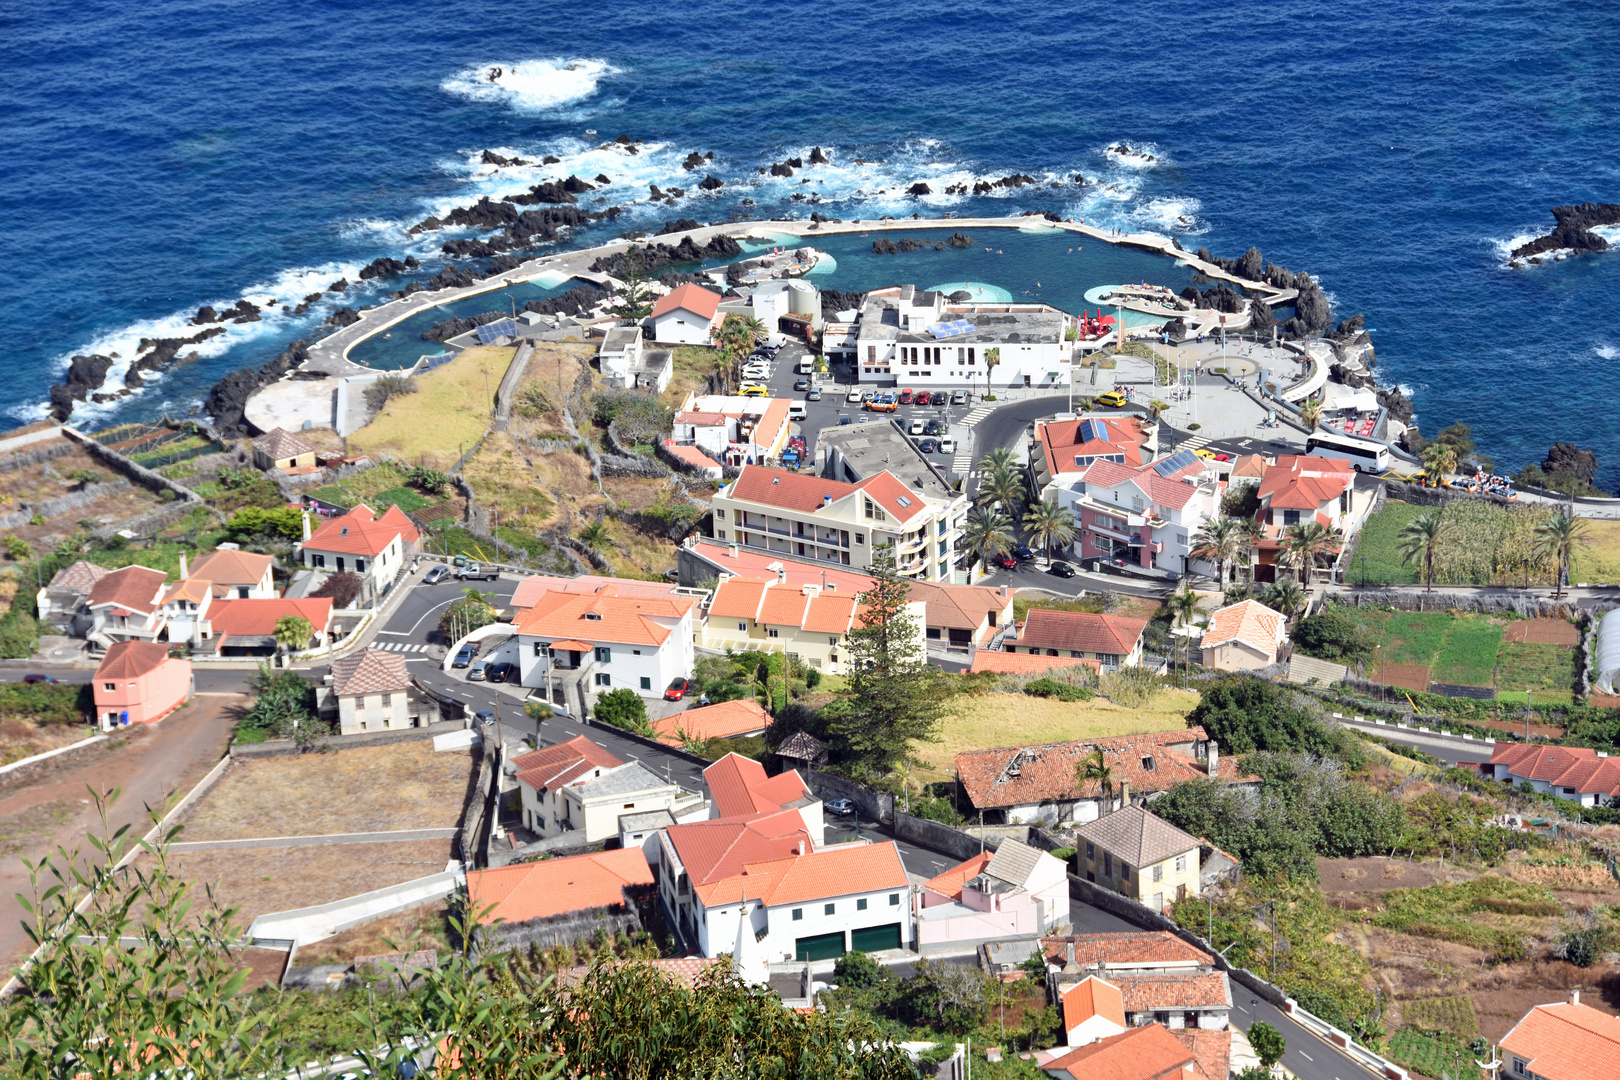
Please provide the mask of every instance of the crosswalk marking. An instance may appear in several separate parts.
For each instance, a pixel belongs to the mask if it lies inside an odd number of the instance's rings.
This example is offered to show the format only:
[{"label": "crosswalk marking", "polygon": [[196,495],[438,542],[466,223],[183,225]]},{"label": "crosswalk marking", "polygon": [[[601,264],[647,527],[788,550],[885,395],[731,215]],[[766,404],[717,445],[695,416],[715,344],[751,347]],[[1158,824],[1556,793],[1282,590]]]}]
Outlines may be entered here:
[{"label": "crosswalk marking", "polygon": [[989,407],[981,406],[972,410],[964,416],[962,420],[958,421],[959,425],[970,427],[974,425],[994,411],[994,407]]},{"label": "crosswalk marking", "polygon": [[388,651],[407,653],[428,651],[429,645],[417,643],[389,642],[373,642],[372,647]]},{"label": "crosswalk marking", "polygon": [[1209,437],[1202,435],[1195,435],[1183,442],[1176,448],[1180,450],[1194,451],[1208,445],[1211,441]]}]

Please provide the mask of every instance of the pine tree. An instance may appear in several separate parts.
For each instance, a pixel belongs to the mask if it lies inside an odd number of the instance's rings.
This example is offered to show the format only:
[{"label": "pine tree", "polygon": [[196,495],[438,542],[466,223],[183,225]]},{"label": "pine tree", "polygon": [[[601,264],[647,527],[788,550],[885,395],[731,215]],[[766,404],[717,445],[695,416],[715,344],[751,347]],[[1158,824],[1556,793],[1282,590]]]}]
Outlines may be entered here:
[{"label": "pine tree", "polygon": [[909,583],[897,573],[892,546],[877,547],[868,574],[874,579],[872,587],[858,597],[864,608],[859,626],[849,634],[850,674],[845,691],[833,705],[829,731],[839,755],[857,778],[883,776],[910,753],[911,742],[935,740],[947,692],[941,671],[929,664],[920,620],[907,606]]}]

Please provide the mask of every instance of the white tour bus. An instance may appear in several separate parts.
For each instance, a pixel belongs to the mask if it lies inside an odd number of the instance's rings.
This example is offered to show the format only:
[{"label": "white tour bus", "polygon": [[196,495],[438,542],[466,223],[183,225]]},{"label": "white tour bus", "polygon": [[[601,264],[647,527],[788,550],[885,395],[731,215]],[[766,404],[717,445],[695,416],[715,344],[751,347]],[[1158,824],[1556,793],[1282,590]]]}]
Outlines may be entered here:
[{"label": "white tour bus", "polygon": [[1306,446],[1307,456],[1317,456],[1328,458],[1348,459],[1357,471],[1380,473],[1390,468],[1392,458],[1389,450],[1385,446],[1340,435],[1317,431],[1308,436]]}]

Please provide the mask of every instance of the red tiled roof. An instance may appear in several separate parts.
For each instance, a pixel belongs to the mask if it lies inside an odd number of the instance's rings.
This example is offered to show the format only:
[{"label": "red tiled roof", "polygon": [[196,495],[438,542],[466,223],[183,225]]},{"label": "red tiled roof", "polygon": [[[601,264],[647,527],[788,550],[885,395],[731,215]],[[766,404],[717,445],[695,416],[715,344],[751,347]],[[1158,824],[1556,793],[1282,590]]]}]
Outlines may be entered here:
[{"label": "red tiled roof", "polygon": [[209,619],[216,643],[229,636],[270,637],[274,635],[276,623],[283,617],[301,617],[309,621],[316,632],[325,633],[330,624],[333,602],[331,598],[264,598],[260,599],[222,599],[213,601],[209,611]]},{"label": "red tiled roof", "polygon": [[655,318],[674,310],[683,309],[710,320],[716,315],[721,295],[691,282],[679,286],[659,298],[653,307],[651,315]]},{"label": "red tiled roof", "polygon": [[705,906],[730,901],[733,889],[741,885],[740,896],[759,899],[768,906],[786,905],[866,892],[907,889],[910,882],[894,841],[872,844],[841,844],[830,848],[766,862],[746,864],[741,874],[695,889]]},{"label": "red tiled roof", "polygon": [[567,637],[614,644],[660,646],[669,639],[673,630],[656,622],[655,618],[679,620],[689,612],[696,602],[693,598],[673,595],[655,596],[621,596],[615,586],[605,584],[594,593],[546,592],[535,598],[533,606],[521,612],[514,621],[514,628],[519,633],[545,639]]},{"label": "red tiled roof", "polygon": [[1284,619],[1281,614],[1255,600],[1249,599],[1219,609],[1214,612],[1201,641],[1203,649],[1237,640],[1267,655],[1274,655],[1279,645]]},{"label": "red tiled roof", "polygon": [[512,759],[511,765],[519,782],[540,791],[564,784],[591,769],[605,769],[622,765],[623,761],[604,748],[581,735],[569,740],[536,750]]},{"label": "red tiled roof", "polygon": [[358,653],[336,659],[331,666],[333,693],[339,696],[351,696],[408,690],[410,683],[406,670],[406,657],[402,654],[369,647]]},{"label": "red tiled roof", "polygon": [[1048,470],[1053,475],[1075,471],[1074,458],[1107,455],[1122,455],[1129,466],[1141,465],[1140,445],[1144,438],[1140,422],[1134,417],[1103,418],[1091,417],[1084,420],[1105,425],[1110,437],[1108,441],[1097,439],[1080,442],[1081,419],[1036,423],[1037,440],[1041,443]]},{"label": "red tiled roof", "polygon": [[1081,476],[1089,487],[1111,488],[1124,484],[1133,485],[1150,503],[1177,509],[1185,507],[1198,492],[1198,488],[1191,478],[1200,475],[1204,470],[1202,462],[1185,467],[1168,477],[1162,476],[1151,466],[1133,467],[1104,460],[1094,462]]},{"label": "red tiled roof", "polygon": [[546,575],[532,575],[519,582],[510,602],[512,608],[532,608],[545,592],[565,592],[583,594],[594,594],[604,586],[612,586],[618,596],[658,597],[674,595],[677,586],[666,583],[586,574],[571,578]]},{"label": "red tiled roof", "polygon": [[854,487],[866,494],[900,522],[907,521],[926,510],[926,504],[920,494],[907,487],[905,483],[889,471],[883,470],[857,483]]},{"label": "red tiled roof", "polygon": [[1066,964],[1070,944],[1075,948],[1074,962],[1083,969],[1101,963],[1115,965],[1142,965],[1192,962],[1209,968],[1214,961],[1211,955],[1166,931],[1095,933],[1042,938],[1040,944],[1049,960]]},{"label": "red tiled roof", "polygon": [[687,463],[700,468],[720,468],[721,465],[696,446],[676,444],[671,440],[666,440],[665,445],[668,452],[673,456]]},{"label": "red tiled roof", "polygon": [[1267,467],[1262,476],[1258,493],[1262,503],[1272,508],[1317,511],[1321,505],[1337,498],[1354,482],[1355,473],[1349,460],[1295,455],[1280,455],[1274,465]]},{"label": "red tiled roof", "polygon": [[957,901],[961,899],[965,883],[983,872],[993,858],[994,852],[982,852],[955,866],[950,868],[924,883],[922,887],[930,891]]},{"label": "red tiled roof", "polygon": [[1214,1080],[1225,1080],[1230,1074],[1230,1060],[1232,1033],[1230,1029],[1209,1029],[1186,1028],[1170,1030],[1173,1035],[1193,1052],[1198,1066],[1204,1077]]},{"label": "red tiled roof", "polygon": [[149,615],[158,607],[167,576],[164,572],[141,566],[129,566],[105,574],[89,589],[88,604],[92,607],[110,604]]},{"label": "red tiled roof", "polygon": [[212,552],[200,558],[190,570],[190,576],[206,580],[217,585],[238,586],[255,586],[261,581],[274,560],[270,555],[226,549]]},{"label": "red tiled roof", "polygon": [[96,672],[96,679],[131,679],[140,677],[154,671],[169,659],[168,646],[159,643],[135,641],[119,641],[109,647]]},{"label": "red tiled roof", "polygon": [[854,493],[855,486],[844,482],[755,465],[745,465],[737,479],[732,484],[728,493],[734,499],[803,512],[813,512],[822,508],[828,495],[835,503]]},{"label": "red tiled roof", "polygon": [[170,587],[161,602],[164,606],[178,600],[184,600],[200,604],[214,596],[214,584],[208,579],[192,576]]},{"label": "red tiled roof", "polygon": [[1523,1059],[1536,1076],[1552,1080],[1611,1080],[1620,1074],[1620,1019],[1588,1006],[1563,1002],[1537,1006],[1530,1010],[1500,1042],[1501,1049],[1516,1057]]},{"label": "red tiled roof", "polygon": [[94,586],[98,582],[110,572],[106,569],[86,560],[78,560],[55,574],[49,583],[48,588],[74,591],[88,594]]},{"label": "red tiled roof", "polygon": [[748,863],[776,860],[811,850],[811,841],[802,818],[795,810],[736,817],[724,817],[669,826],[665,833],[694,885],[702,885],[730,878],[741,873]]},{"label": "red tiled roof", "polygon": [[1132,652],[1147,626],[1147,621],[1103,614],[1031,608],[1018,630],[1016,645],[1021,648],[1054,648],[1059,650],[1100,653],[1124,656]]},{"label": "red tiled roof", "polygon": [[684,733],[688,738],[702,740],[734,737],[761,731],[770,725],[771,718],[757,702],[739,699],[686,710],[666,716],[653,722],[653,728],[660,741],[672,746],[681,746],[682,740],[678,733]]},{"label": "red tiled roof", "polygon": [[280,427],[276,427],[252,441],[254,449],[266,454],[270,458],[277,461],[315,453],[314,448],[299,436]]},{"label": "red tiled roof", "polygon": [[1122,1028],[1126,1027],[1124,998],[1118,986],[1093,976],[1089,976],[1067,990],[1062,995],[1063,1026],[1066,1031],[1076,1028],[1087,1020],[1099,1015]]},{"label": "red tiled roof", "polygon": [[1506,765],[1511,774],[1519,778],[1545,782],[1552,786],[1574,788],[1579,794],[1600,794],[1620,796],[1620,758],[1601,757],[1591,748],[1499,742],[1494,747],[1491,764]]},{"label": "red tiled roof", "polygon": [[1226,976],[1220,971],[1204,971],[1182,974],[1155,974],[1129,975],[1110,971],[1108,979],[1118,985],[1123,995],[1125,1007],[1131,1013],[1150,1011],[1229,1007],[1231,1003]]},{"label": "red tiled roof", "polygon": [[[1119,782],[1128,782],[1136,795],[1165,790],[1179,782],[1207,775],[1205,765],[1193,757],[1190,745],[1208,739],[1201,726],[1173,731],[1048,744],[969,751],[956,755],[955,762],[962,787],[977,808],[985,809],[1100,797],[1094,782],[1082,792],[1076,774],[1077,767],[1098,748],[1112,769],[1117,791]],[[1218,780],[1228,783],[1247,781],[1230,755],[1221,755],[1217,765]],[[1151,758],[1152,768],[1144,767],[1143,758]]]},{"label": "red tiled roof", "polygon": [[734,817],[776,811],[797,800],[812,797],[797,770],[788,770],[775,777],[767,778],[763,767],[759,762],[735,753],[729,753],[703,770],[704,779],[721,817]]},{"label": "red tiled roof", "polygon": [[1011,674],[1036,674],[1066,667],[1085,666],[1100,671],[1100,661],[1088,658],[1052,657],[1041,655],[1015,654],[1007,652],[981,649],[976,651],[970,671],[976,673],[985,671]]},{"label": "red tiled roof", "polygon": [[376,558],[398,535],[404,545],[416,542],[419,537],[418,530],[397,506],[391,505],[380,515],[361,503],[344,515],[325,521],[302,546],[312,550]]},{"label": "red tiled roof", "polygon": [[1187,1068],[1197,1069],[1196,1056],[1166,1028],[1156,1024],[1150,1024],[1105,1037],[1048,1062],[1043,1068],[1050,1074],[1066,1074],[1076,1080],[1163,1080],[1181,1076]]},{"label": "red tiled roof", "polygon": [[653,875],[640,847],[634,846],[590,854],[543,860],[516,866],[468,872],[467,881],[470,909],[481,913],[492,904],[494,909],[479,917],[486,925],[500,918],[508,923],[519,923],[564,913],[625,904],[627,887],[653,885]]}]

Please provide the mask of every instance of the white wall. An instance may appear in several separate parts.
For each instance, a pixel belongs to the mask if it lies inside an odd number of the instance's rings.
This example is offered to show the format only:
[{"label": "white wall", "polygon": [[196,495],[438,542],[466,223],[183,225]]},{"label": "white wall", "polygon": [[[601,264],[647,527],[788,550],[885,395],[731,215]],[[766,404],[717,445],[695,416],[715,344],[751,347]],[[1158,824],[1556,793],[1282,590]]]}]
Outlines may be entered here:
[{"label": "white wall", "polygon": [[692,312],[681,309],[675,309],[653,319],[654,339],[663,344],[684,344],[703,345],[709,343],[711,323]]},{"label": "white wall", "polygon": [[[610,659],[606,662],[595,660],[594,653],[581,656],[581,669],[588,670],[587,689],[592,693],[628,687],[644,697],[658,698],[673,679],[690,675],[694,661],[691,613],[676,622],[655,619],[672,630],[663,646],[632,645],[595,641],[583,636],[578,638],[581,642],[609,650]],[[541,687],[551,670],[551,660],[543,654],[536,655],[536,645],[545,640],[528,634],[520,634],[516,636],[522,686]],[[598,674],[606,674],[610,681],[607,686],[598,685]]]},{"label": "white wall", "polygon": [[[899,922],[902,947],[910,947],[913,940],[913,925],[909,910],[909,887],[901,886],[894,889],[815,900],[761,910],[760,902],[722,904],[703,912],[698,924],[701,952],[710,958],[735,949],[739,917],[747,917],[755,931],[768,920],[769,932],[758,944],[758,954],[771,963],[793,959],[797,939],[842,931],[846,935],[845,948],[849,948],[849,931]],[[830,916],[825,914],[824,905],[833,903],[836,911]],[[857,904],[862,898],[868,902],[867,910],[859,910]],[[795,908],[803,912],[800,921],[791,917]],[[898,904],[890,905],[890,895],[898,896]]]}]

